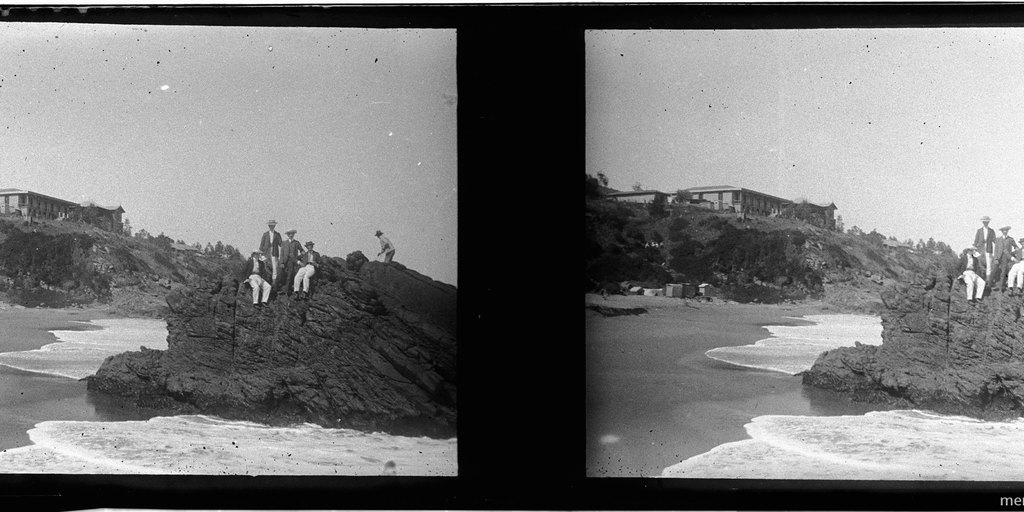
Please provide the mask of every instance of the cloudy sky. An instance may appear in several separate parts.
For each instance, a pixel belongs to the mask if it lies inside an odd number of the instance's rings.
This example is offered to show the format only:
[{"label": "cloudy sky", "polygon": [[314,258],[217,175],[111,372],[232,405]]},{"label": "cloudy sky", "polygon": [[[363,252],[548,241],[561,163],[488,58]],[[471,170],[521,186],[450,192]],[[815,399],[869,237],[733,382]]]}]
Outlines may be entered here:
[{"label": "cloudy sky", "polygon": [[380,228],[398,247],[395,260],[436,279],[457,285],[457,226],[456,39],[454,30],[81,25],[46,23],[0,23],[0,142],[0,186],[26,189],[65,199],[123,206],[133,227],[191,242],[224,242],[244,251],[257,248],[268,219],[277,219],[279,231],[298,229],[297,240],[315,242],[317,250],[328,256],[342,256],[359,249],[372,260],[380,248],[374,232]]},{"label": "cloudy sky", "polygon": [[1024,55],[1024,28],[874,29],[679,31],[593,31],[586,34],[587,173],[605,172],[614,188],[627,191],[635,183],[665,191],[704,185],[735,185],[787,198],[836,203],[846,225],[913,240],[933,238],[961,248],[971,243],[981,215],[991,215],[994,227],[1012,225],[1011,236],[1024,237]]}]

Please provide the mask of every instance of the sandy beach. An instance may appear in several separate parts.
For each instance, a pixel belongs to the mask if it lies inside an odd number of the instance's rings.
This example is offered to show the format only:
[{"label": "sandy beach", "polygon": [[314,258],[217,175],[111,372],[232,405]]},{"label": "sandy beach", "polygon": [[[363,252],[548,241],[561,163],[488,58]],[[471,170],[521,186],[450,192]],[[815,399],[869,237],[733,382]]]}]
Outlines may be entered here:
[{"label": "sandy beach", "polygon": [[[30,444],[27,430],[42,421],[61,419],[97,420],[94,405],[87,402],[85,395],[85,383],[67,378],[23,371],[0,365],[0,408],[4,413],[0,418],[0,451]],[[87,330],[95,328],[83,323],[91,320],[118,317],[102,309],[60,309],[26,308],[4,305],[0,310],[0,352],[34,350],[58,340],[49,330]]]},{"label": "sandy beach", "polygon": [[594,311],[586,310],[587,440],[587,476],[649,477],[659,475],[664,468],[725,443],[749,438],[742,426],[761,414],[823,415],[828,414],[858,414],[871,410],[865,406],[848,403],[824,391],[803,387],[798,376],[739,367],[709,358],[704,353],[712,348],[750,344],[770,335],[763,325],[810,325],[790,317],[837,312],[821,302],[775,305],[742,304],[720,301],[708,302],[660,297],[630,296],[611,296],[606,300],[596,295],[586,295],[587,303],[609,307],[646,308],[647,314],[606,317]]}]

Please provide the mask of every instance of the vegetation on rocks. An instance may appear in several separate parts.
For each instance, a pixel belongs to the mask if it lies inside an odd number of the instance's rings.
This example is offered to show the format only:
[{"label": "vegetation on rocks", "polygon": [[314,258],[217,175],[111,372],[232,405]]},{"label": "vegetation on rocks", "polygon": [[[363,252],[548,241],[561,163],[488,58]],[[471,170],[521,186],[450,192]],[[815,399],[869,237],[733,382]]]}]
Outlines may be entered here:
[{"label": "vegetation on rocks", "polygon": [[117,313],[139,316],[163,316],[167,311],[165,298],[172,290],[220,279],[224,275],[234,272],[239,262],[235,253],[224,250],[219,255],[173,250],[170,238],[163,235],[151,237],[142,230],[134,236],[107,231],[83,222],[61,221],[39,221],[29,224],[17,218],[0,218],[0,299],[28,307],[64,307],[76,305],[102,305]]},{"label": "vegetation on rocks", "polygon": [[890,239],[875,231],[865,233],[855,226],[846,232],[819,227],[824,223],[810,217],[803,219],[800,215],[773,217],[747,215],[745,220],[734,213],[724,213],[679,203],[663,205],[625,203],[601,198],[596,183],[588,180],[588,193],[596,194],[586,201],[585,292],[600,289],[615,292],[625,285],[657,288],[671,282],[708,283],[721,289],[724,297],[741,302],[774,302],[812,298],[824,299],[843,310],[878,312],[882,306],[878,296],[882,285],[955,266],[955,254],[941,242],[894,245],[885,243]]}]

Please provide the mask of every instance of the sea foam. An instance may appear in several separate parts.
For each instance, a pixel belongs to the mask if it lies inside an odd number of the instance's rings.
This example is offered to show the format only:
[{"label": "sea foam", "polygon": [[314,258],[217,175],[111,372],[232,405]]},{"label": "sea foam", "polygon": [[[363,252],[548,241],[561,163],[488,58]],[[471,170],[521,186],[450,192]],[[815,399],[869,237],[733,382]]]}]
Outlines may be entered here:
[{"label": "sea foam", "polygon": [[142,346],[153,349],[166,349],[168,332],[165,321],[149,319],[101,319],[90,322],[103,329],[82,331],[60,330],[51,331],[59,341],[30,351],[0,353],[0,364],[27,371],[50,374],[78,379],[94,374],[108,356],[128,351],[137,351]]},{"label": "sea foam", "polygon": [[902,411],[870,412],[861,416],[759,416],[744,426],[752,439],[725,444],[665,469],[661,476],[691,478],[818,479],[918,480],[1024,480],[1024,420],[1004,422],[987,422],[965,417],[940,415],[921,411]]},{"label": "sea foam", "polygon": [[442,440],[362,432],[345,429],[329,429],[309,424],[287,427],[272,427],[244,421],[230,421],[203,415],[154,417],[147,421],[102,422],[76,421],[49,421],[40,423],[28,432],[34,445],[0,452],[0,472],[13,473],[193,474],[224,475],[381,475],[386,462],[394,460],[399,476],[457,476],[457,444],[455,439]]},{"label": "sea foam", "polygon": [[801,318],[815,323],[809,326],[765,326],[772,337],[758,341],[751,345],[715,348],[704,353],[710,358],[740,366],[776,371],[794,375],[810,368],[821,353],[838,347],[852,346],[857,342],[869,345],[880,345],[882,328],[878,317],[861,315],[839,314],[835,315],[811,315]]}]

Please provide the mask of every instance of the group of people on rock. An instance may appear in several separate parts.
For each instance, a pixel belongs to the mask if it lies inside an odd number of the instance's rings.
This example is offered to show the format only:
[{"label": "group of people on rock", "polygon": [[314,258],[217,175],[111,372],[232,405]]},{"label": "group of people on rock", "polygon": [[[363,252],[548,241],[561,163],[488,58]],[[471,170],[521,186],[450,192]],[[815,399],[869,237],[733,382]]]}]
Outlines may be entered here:
[{"label": "group of people on rock", "polygon": [[[308,240],[304,246],[294,237],[298,230],[292,229],[285,232],[287,239],[282,239],[281,234],[276,231],[276,220],[268,220],[268,231],[263,233],[259,249],[253,251],[242,267],[243,281],[251,287],[253,304],[258,307],[264,306],[269,302],[271,293],[279,294],[283,292],[290,297],[294,292],[297,300],[309,299],[310,280],[315,274],[320,261],[320,254],[313,249],[316,244]],[[381,250],[378,255],[385,254],[385,262],[390,263],[395,253],[394,245],[378,229],[375,235],[380,240]]]},{"label": "group of people on rock", "polygon": [[1001,292],[1008,291],[1008,295],[1012,296],[1024,294],[1024,237],[1016,241],[1008,236],[1011,226],[1002,226],[998,237],[989,224],[992,218],[985,216],[981,218],[983,226],[977,230],[973,245],[964,249],[960,262],[963,272],[957,277],[965,283],[967,300],[973,303],[982,300],[988,283],[991,292]]}]

